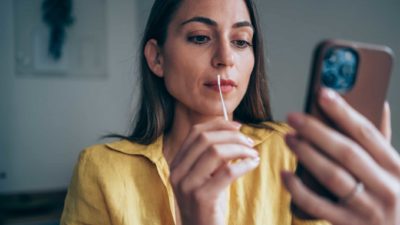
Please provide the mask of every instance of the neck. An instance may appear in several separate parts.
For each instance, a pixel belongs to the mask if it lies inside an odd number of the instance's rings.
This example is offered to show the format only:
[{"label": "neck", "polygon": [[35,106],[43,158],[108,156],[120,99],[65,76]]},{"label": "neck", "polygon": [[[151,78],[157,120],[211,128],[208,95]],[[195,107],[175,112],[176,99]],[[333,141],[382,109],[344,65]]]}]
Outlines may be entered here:
[{"label": "neck", "polygon": [[[175,108],[174,117],[172,127],[168,133],[164,134],[163,146],[163,152],[168,164],[170,164],[179,150],[193,126],[197,124],[206,122],[222,116],[211,115],[213,116],[201,114],[193,111],[189,109],[185,106],[177,102]],[[232,114],[228,116],[232,119]]]}]

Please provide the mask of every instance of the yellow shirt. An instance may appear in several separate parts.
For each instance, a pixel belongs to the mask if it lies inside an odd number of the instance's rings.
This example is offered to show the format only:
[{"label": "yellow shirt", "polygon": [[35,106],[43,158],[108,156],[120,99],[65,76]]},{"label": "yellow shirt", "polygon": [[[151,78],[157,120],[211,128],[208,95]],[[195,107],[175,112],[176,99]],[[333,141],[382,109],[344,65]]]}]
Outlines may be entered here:
[{"label": "yellow shirt", "polygon": [[[175,224],[175,204],[173,191],[169,179],[169,168],[162,151],[162,136],[155,143],[148,145],[142,145],[123,140],[107,144],[95,145],[83,151],[76,166],[66,199],[61,224],[74,225],[86,224],[101,225],[171,225]],[[288,150],[283,138],[284,133],[288,131],[288,127],[271,123],[267,123],[275,130],[259,129],[243,125],[240,131],[254,140],[261,159],[259,167],[232,183],[229,189],[229,203],[227,219],[229,225],[316,225],[329,224],[325,222],[310,222],[297,220],[292,215],[289,208],[290,196],[283,186],[280,176],[280,170],[295,170],[296,160],[293,154]]]}]

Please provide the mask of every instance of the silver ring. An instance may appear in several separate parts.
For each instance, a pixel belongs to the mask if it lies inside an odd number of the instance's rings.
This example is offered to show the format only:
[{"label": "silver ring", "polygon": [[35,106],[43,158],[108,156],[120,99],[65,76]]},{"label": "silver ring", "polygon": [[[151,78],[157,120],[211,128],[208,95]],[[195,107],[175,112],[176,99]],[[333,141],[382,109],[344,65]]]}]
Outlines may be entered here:
[{"label": "silver ring", "polygon": [[351,192],[339,200],[339,204],[346,204],[357,195],[363,191],[365,190],[364,186],[362,182],[357,182],[353,189],[350,191]]}]

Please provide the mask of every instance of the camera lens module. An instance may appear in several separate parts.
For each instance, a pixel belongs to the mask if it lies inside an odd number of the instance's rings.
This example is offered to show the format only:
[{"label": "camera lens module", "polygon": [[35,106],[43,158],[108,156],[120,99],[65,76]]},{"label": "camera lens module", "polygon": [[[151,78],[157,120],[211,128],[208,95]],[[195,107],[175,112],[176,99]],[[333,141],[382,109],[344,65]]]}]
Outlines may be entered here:
[{"label": "camera lens module", "polygon": [[333,47],[327,51],[323,59],[322,71],[321,78],[322,84],[327,87],[331,88],[339,92],[346,92],[350,90],[355,85],[358,63],[358,57],[357,53],[353,50],[348,48]]}]

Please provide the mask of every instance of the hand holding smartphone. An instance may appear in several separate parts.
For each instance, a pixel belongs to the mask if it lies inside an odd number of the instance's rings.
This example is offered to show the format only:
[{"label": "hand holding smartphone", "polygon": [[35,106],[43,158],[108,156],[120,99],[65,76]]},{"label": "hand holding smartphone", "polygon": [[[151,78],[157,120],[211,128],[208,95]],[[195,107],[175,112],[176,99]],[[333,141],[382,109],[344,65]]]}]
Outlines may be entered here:
[{"label": "hand holding smartphone", "polygon": [[[317,118],[329,126],[341,132],[340,128],[335,125],[327,118],[319,107],[317,102],[318,93],[322,87],[330,88],[342,96],[352,107],[358,111],[373,123],[377,128],[381,125],[382,113],[388,87],[393,61],[393,54],[389,47],[341,40],[327,40],[320,43],[315,50],[305,109],[305,112]],[[296,170],[296,174],[308,188],[319,195],[337,203],[338,198],[318,182],[306,168],[299,164]],[[298,218],[307,219],[316,219],[304,212],[293,204],[291,204],[292,211]]]}]

